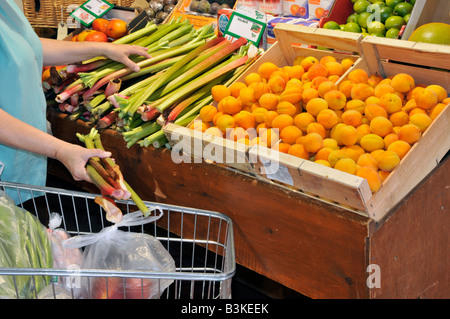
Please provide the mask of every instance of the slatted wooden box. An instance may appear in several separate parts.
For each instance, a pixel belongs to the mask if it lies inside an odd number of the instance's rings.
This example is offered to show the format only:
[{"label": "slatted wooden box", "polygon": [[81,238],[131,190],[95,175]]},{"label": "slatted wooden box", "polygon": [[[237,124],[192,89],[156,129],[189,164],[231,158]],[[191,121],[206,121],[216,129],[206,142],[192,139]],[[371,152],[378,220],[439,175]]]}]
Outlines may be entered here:
[{"label": "slatted wooden box", "polygon": [[[420,139],[411,149],[396,168],[383,183],[382,188],[372,195],[368,188],[367,181],[356,176],[338,171],[315,163],[271,150],[268,151],[262,148],[254,148],[249,151],[249,156],[257,159],[255,166],[257,173],[263,176],[282,183],[293,186],[301,190],[352,208],[379,222],[393,208],[426,176],[434,169],[449,150],[450,146],[450,136],[447,132],[450,124],[450,108],[448,104],[423,134]],[[374,37],[366,37],[361,42],[363,58],[357,61],[352,69],[361,68],[365,70],[370,74],[378,74],[384,77],[388,77],[400,73],[407,73],[414,77],[416,84],[437,84],[443,86],[450,93],[450,47],[441,45],[434,45]],[[346,80],[345,75],[340,81]]]},{"label": "slatted wooden box", "polygon": [[[327,55],[332,55],[339,61],[347,57],[352,56],[357,62],[361,59],[359,55],[362,35],[354,33],[339,31],[333,33],[329,33],[322,29],[299,26],[294,26],[282,24],[280,29],[283,34],[282,39],[273,45],[248,69],[235,81],[244,82],[244,78],[251,72],[255,72],[262,63],[270,61],[281,67],[289,65],[293,65],[294,59],[299,55],[310,56],[314,56],[319,59]],[[163,129],[167,136],[170,143],[178,149],[182,149],[194,158],[201,156],[207,161],[213,161],[255,176],[263,178],[260,174],[256,174],[254,163],[249,160],[249,146],[222,138],[208,136],[207,134],[200,134],[190,130],[185,129],[173,124],[168,124]],[[326,47],[335,49],[335,51],[327,51],[308,48],[308,46]]]}]

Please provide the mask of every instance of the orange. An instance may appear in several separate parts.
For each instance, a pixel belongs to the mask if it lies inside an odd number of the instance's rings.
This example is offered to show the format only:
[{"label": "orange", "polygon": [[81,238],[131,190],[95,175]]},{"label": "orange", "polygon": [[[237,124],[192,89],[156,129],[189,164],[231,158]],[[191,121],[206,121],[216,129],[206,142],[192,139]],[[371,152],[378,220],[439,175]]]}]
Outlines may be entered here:
[{"label": "orange", "polygon": [[231,115],[231,114],[235,114],[242,110],[242,105],[240,100],[232,96],[228,96],[221,100],[222,110],[225,113]]},{"label": "orange", "polygon": [[318,91],[314,88],[307,88],[303,90],[302,95],[302,102],[305,106],[311,99],[319,97]]},{"label": "orange", "polygon": [[356,174],[358,176],[367,180],[369,186],[372,193],[374,193],[378,191],[381,187],[382,186],[382,182],[381,177],[376,170],[371,167],[367,166],[363,166],[359,168],[358,167]]},{"label": "orange", "polygon": [[356,174],[357,168],[357,166],[354,160],[350,158],[340,158],[336,163],[334,167],[335,169],[351,174]]},{"label": "orange", "polygon": [[419,128],[421,132],[424,132],[428,127],[431,124],[432,120],[430,116],[428,114],[424,113],[415,113],[417,114],[410,115],[410,123],[415,125]]},{"label": "orange", "polygon": [[243,107],[248,106],[250,106],[257,101],[254,96],[254,92],[253,88],[249,87],[245,87],[240,90],[239,98]]},{"label": "orange", "polygon": [[387,134],[384,138],[385,148],[386,150],[389,146],[389,145],[396,141],[398,141],[398,135],[394,132]]},{"label": "orange", "polygon": [[372,133],[376,134],[382,137],[384,137],[393,131],[393,126],[389,119],[383,116],[378,116],[371,120],[369,125]]},{"label": "orange", "polygon": [[308,124],[306,131],[307,134],[312,133],[317,133],[323,138],[325,138],[327,134],[326,130],[323,126],[323,125],[317,122],[313,122],[313,123]]},{"label": "orange", "polygon": [[326,93],[330,91],[337,91],[337,86],[334,82],[330,81],[327,80],[322,82],[318,85],[317,89],[319,96],[323,98]]},{"label": "orange", "polygon": [[400,159],[398,155],[393,151],[388,151],[388,150],[380,153],[377,157],[377,161],[378,167],[382,170],[387,171],[391,171],[397,167],[400,162]]},{"label": "orange", "polygon": [[213,126],[208,128],[203,132],[206,134],[213,135],[211,136],[223,137],[223,133],[222,132],[218,127]]},{"label": "orange", "polygon": [[214,117],[217,113],[218,112],[216,107],[212,105],[205,105],[207,106],[203,106],[199,113],[199,115],[200,119],[204,122],[212,122]]},{"label": "orange", "polygon": [[280,93],[284,91],[286,84],[287,81],[280,75],[274,75],[272,74],[268,81],[268,84],[270,89],[272,93]]},{"label": "orange", "polygon": [[307,152],[302,144],[295,144],[291,145],[288,151],[288,154],[301,158],[307,160],[309,160],[309,153]]},{"label": "orange", "polygon": [[272,122],[274,119],[274,118],[278,116],[278,113],[274,111],[267,111],[269,112],[265,112],[263,116],[266,127],[271,128],[272,126]]},{"label": "orange", "polygon": [[275,110],[279,102],[279,97],[276,95],[272,93],[266,93],[262,95],[261,96],[258,101],[260,106],[268,110]]},{"label": "orange", "polygon": [[236,125],[245,129],[254,128],[256,123],[255,116],[251,113],[247,111],[243,110],[239,111],[234,117],[235,123]]},{"label": "orange", "polygon": [[315,78],[320,76],[322,77],[326,77],[328,76],[328,72],[325,66],[320,63],[316,63],[312,65],[311,66],[306,73],[308,73],[307,78],[310,82],[311,81]]},{"label": "orange", "polygon": [[351,98],[351,91],[355,84],[354,82],[347,80],[345,81],[344,81],[339,85],[338,89],[345,95],[347,99]]},{"label": "orange", "polygon": [[273,72],[278,70],[278,66],[271,62],[263,62],[258,68],[258,73],[261,77],[262,78],[268,80]]},{"label": "orange", "polygon": [[291,103],[287,101],[280,101],[277,106],[277,108],[276,110],[278,114],[286,114],[290,116],[294,116],[297,112],[297,108]]},{"label": "orange", "polygon": [[298,87],[294,87],[290,86],[292,87],[286,87],[286,89],[279,95],[280,101],[286,101],[291,103],[292,104],[296,104],[300,102],[301,102],[303,89]]},{"label": "orange", "polygon": [[431,109],[429,111],[430,118],[433,120],[443,111],[446,106],[446,104],[444,103],[439,103]]},{"label": "orange", "polygon": [[307,126],[311,123],[315,122],[315,118],[309,113],[305,112],[304,112],[297,114],[294,118],[294,125],[301,129],[303,133],[306,133],[307,131]]},{"label": "orange", "polygon": [[234,128],[235,126],[235,122],[234,118],[231,115],[225,114],[217,118],[216,125],[222,132],[224,134],[226,133],[227,129]]},{"label": "orange", "polygon": [[358,134],[356,128],[352,126],[344,124],[338,131],[338,142],[343,145],[350,146],[355,144],[358,140]]},{"label": "orange", "polygon": [[353,65],[356,60],[353,58],[344,58],[341,62],[342,67],[343,65],[344,71],[346,71]]},{"label": "orange", "polygon": [[352,99],[347,102],[344,108],[345,111],[350,110],[354,110],[359,112],[362,114],[364,114],[366,104],[364,101],[356,99]]},{"label": "orange", "polygon": [[389,118],[392,123],[394,127],[397,126],[402,126],[409,123],[409,117],[407,113],[403,111],[399,111],[392,114],[390,114]]},{"label": "orange", "polygon": [[333,75],[338,76],[338,78],[343,75],[345,71],[344,66],[340,63],[336,61],[330,61],[325,64],[326,70],[327,68],[328,74],[329,76]]},{"label": "orange", "polygon": [[324,94],[323,98],[327,103],[329,108],[333,110],[339,110],[343,109],[346,105],[347,103],[347,99],[345,95],[345,94],[338,90],[334,89],[329,91],[328,91]]},{"label": "orange", "polygon": [[106,29],[106,34],[110,37],[114,39],[117,39],[127,34],[128,32],[127,27],[127,23],[124,21],[120,19],[113,19],[109,21],[109,22]]},{"label": "orange", "polygon": [[230,90],[229,88],[224,85],[216,85],[211,88],[211,94],[215,102],[219,103],[222,99],[226,97],[231,95]]},{"label": "orange", "polygon": [[262,95],[266,93],[270,93],[270,89],[267,83],[263,82],[259,82],[252,85],[252,86],[254,97],[257,100],[259,100]]},{"label": "orange", "polygon": [[253,109],[252,113],[255,118],[256,123],[263,123],[264,121],[264,113],[268,111],[267,109],[260,107]]},{"label": "orange", "polygon": [[245,83],[241,82],[233,82],[229,87],[230,93],[233,97],[238,98],[240,93],[240,91],[243,87],[247,87]]},{"label": "orange", "polygon": [[286,114],[280,114],[273,118],[273,119],[270,126],[273,128],[279,129],[281,131],[284,127],[288,126],[293,125],[294,121],[294,120],[290,115]]},{"label": "orange", "polygon": [[374,90],[372,87],[365,83],[357,83],[352,87],[351,92],[350,94],[352,99],[355,99],[364,100],[371,96],[372,95]]},{"label": "orange", "polygon": [[315,153],[323,147],[323,139],[318,133],[312,132],[314,133],[308,133],[308,134],[297,139],[297,141],[300,140],[302,145],[303,145],[306,152],[311,153]]},{"label": "orange", "polygon": [[258,83],[262,81],[262,77],[256,72],[251,72],[251,73],[244,77],[244,83],[248,86],[249,86],[253,83]]},{"label": "orange", "polygon": [[331,109],[322,109],[318,114],[316,118],[317,122],[322,125],[325,129],[330,129],[334,126],[339,122],[339,119],[336,113],[336,112]]},{"label": "orange", "polygon": [[438,103],[438,96],[436,92],[431,88],[425,88],[419,96],[415,98],[416,103],[418,108],[419,107],[427,110],[430,109]]},{"label": "orange", "polygon": [[362,124],[362,120],[363,116],[359,111],[353,110],[352,111],[351,109],[344,112],[343,111],[342,118],[342,122],[345,124],[350,125],[356,128]]},{"label": "orange", "polygon": [[369,79],[369,75],[368,74],[365,70],[361,69],[354,69],[348,73],[348,80],[349,80],[356,84],[361,83],[367,84]]},{"label": "orange", "polygon": [[290,79],[301,79],[304,73],[305,73],[304,68],[300,65],[295,65],[291,67],[290,67],[288,71],[288,75]]},{"label": "orange", "polygon": [[401,111],[403,106],[401,98],[396,94],[394,93],[384,93],[380,98],[379,105],[381,106],[390,114]]},{"label": "orange", "polygon": [[294,144],[298,137],[302,136],[303,134],[301,130],[297,127],[293,125],[288,125],[281,129],[280,134],[280,139],[285,143],[290,144]]},{"label": "orange", "polygon": [[315,64],[320,63],[318,59],[312,56],[308,56],[301,60],[300,64],[303,68],[305,72],[307,72],[311,66]]},{"label": "orange", "polygon": [[322,147],[315,155],[315,160],[324,160],[328,161],[329,154],[334,150],[332,148]]},{"label": "orange", "polygon": [[264,143],[269,147],[270,147],[276,143],[279,139],[279,130],[277,129],[270,128],[263,131],[262,132],[259,137],[260,137],[260,140]]},{"label": "orange", "polygon": [[377,161],[373,156],[368,153],[363,153],[365,154],[360,155],[357,161],[357,165],[361,166],[359,167],[367,166],[371,167],[375,170],[378,170],[378,166]]},{"label": "orange", "polygon": [[372,151],[384,149],[384,142],[383,138],[378,135],[371,133],[372,134],[367,134],[361,137],[360,144],[362,148],[368,152],[372,152]]},{"label": "orange", "polygon": [[446,89],[439,85],[430,85],[425,88],[427,88],[433,90],[437,94],[438,102],[442,102],[446,97],[447,99],[447,93]]},{"label": "orange", "polygon": [[378,105],[374,104],[368,104],[364,109],[364,113],[365,117],[369,120],[369,122],[373,120],[375,117],[379,116],[388,117],[387,111],[382,107]]},{"label": "orange", "polygon": [[399,157],[401,159],[406,155],[411,148],[411,145],[408,143],[402,140],[398,140],[393,142],[387,147],[387,150],[395,152]]},{"label": "orange", "polygon": [[321,110],[326,109],[328,108],[328,104],[324,99],[320,98],[312,98],[306,105],[306,111],[315,117],[318,115]]},{"label": "orange", "polygon": [[106,19],[102,18],[98,18],[94,20],[91,26],[93,30],[99,31],[104,33],[106,34],[107,27],[109,23],[110,22]]},{"label": "orange", "polygon": [[398,136],[399,140],[402,140],[412,145],[416,142],[417,142],[421,135],[421,131],[420,130],[416,125],[412,124],[406,124],[400,128],[398,132]]},{"label": "orange", "polygon": [[406,73],[398,73],[392,77],[391,85],[394,89],[394,90],[398,92],[405,93],[409,91],[415,87],[415,82],[414,78],[410,75]]}]

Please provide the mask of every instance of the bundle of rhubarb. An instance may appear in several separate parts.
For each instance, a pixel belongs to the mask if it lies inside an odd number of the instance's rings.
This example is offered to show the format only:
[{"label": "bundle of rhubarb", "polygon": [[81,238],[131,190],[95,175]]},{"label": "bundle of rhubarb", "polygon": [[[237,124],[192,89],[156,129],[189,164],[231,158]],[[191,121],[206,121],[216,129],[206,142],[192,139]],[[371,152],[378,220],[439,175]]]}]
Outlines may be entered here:
[{"label": "bundle of rhubarb", "polygon": [[185,126],[195,118],[203,106],[213,102],[210,89],[215,85],[220,84],[229,85],[259,57],[260,51],[242,38],[234,42],[216,36],[212,25],[206,25],[196,30],[189,21],[172,20],[167,24],[157,25],[151,24],[136,32],[122,38],[117,42],[141,45],[147,47],[151,58],[147,59],[139,56],[130,57],[141,67],[140,72],[134,72],[120,63],[103,58],[86,61],[78,65],[69,65],[64,68],[66,84],[59,85],[56,100],[61,111],[71,113],[71,118],[75,119],[81,116],[96,124],[97,129],[113,128],[121,132],[129,148],[136,143],[145,147],[151,145],[158,147],[166,145],[167,140],[162,130],[163,125],[170,122]]},{"label": "bundle of rhubarb", "polygon": [[[131,187],[125,180],[118,164],[111,158],[105,158],[91,157],[86,166],[87,172],[94,184],[100,189],[101,196],[95,196],[95,202],[105,210],[106,214],[106,219],[111,222],[116,223],[122,219],[122,213],[120,209],[116,204],[115,200],[127,200],[131,199],[136,205],[139,210],[146,216],[150,215],[150,210]],[[102,144],[100,135],[96,129],[92,128],[89,134],[85,135],[78,133],[76,134],[80,141],[84,143],[87,148],[92,148],[104,149]]]}]

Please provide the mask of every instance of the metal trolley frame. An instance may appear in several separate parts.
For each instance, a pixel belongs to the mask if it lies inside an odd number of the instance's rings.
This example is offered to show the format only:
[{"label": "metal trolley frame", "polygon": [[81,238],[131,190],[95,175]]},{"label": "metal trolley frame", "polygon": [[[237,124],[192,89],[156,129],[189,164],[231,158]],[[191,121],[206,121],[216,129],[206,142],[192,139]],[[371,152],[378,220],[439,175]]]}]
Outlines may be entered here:
[{"label": "metal trolley frame", "polygon": [[[164,215],[158,220],[146,225],[127,227],[129,231],[138,231],[147,233],[157,238],[163,245],[174,259],[176,267],[176,272],[159,272],[124,270],[84,269],[58,269],[0,268],[0,276],[13,276],[15,281],[17,276],[47,276],[77,278],[85,276],[90,277],[104,277],[107,282],[109,277],[153,279],[161,280],[166,279],[173,280],[172,284],[163,292],[160,298],[165,299],[226,299],[231,298],[231,281],[236,269],[232,220],[222,213],[172,205],[143,201],[149,207],[157,207]],[[96,233],[105,227],[111,225],[105,218],[105,213],[101,207],[94,202],[95,194],[56,188],[27,185],[0,181],[0,190],[4,190],[8,194],[14,193],[21,198],[31,198],[18,205],[38,217],[43,225],[47,227],[50,214],[56,212],[62,216],[62,227],[72,236],[82,234]],[[116,201],[124,214],[138,210],[133,201]],[[38,294],[36,290],[33,295],[38,299]]]}]

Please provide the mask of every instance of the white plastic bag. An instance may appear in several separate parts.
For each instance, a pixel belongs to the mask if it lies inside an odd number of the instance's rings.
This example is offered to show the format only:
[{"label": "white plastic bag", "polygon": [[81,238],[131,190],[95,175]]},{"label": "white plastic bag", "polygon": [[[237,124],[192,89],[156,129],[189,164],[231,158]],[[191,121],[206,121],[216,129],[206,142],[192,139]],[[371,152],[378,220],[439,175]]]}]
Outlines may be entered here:
[{"label": "white plastic bag", "polygon": [[[147,234],[123,231],[117,228],[124,226],[133,226],[142,225],[158,219],[163,215],[146,217],[139,211],[134,213],[125,214],[120,222],[104,229],[98,233],[94,234],[75,236],[65,241],[64,246],[68,248],[77,248],[86,246],[83,255],[82,269],[108,269],[112,271],[125,270],[130,271],[175,272],[175,263],[173,259],[157,238]],[[110,277],[82,277],[80,290],[77,297],[89,299],[144,299],[159,298],[162,293],[173,281],[169,279],[153,279]]]}]

